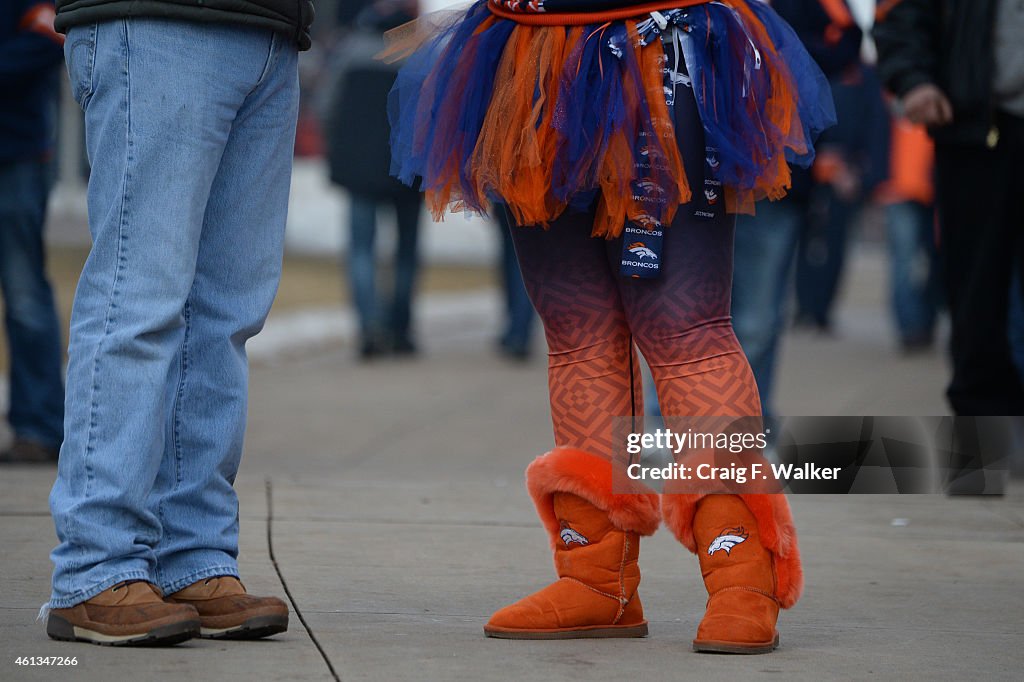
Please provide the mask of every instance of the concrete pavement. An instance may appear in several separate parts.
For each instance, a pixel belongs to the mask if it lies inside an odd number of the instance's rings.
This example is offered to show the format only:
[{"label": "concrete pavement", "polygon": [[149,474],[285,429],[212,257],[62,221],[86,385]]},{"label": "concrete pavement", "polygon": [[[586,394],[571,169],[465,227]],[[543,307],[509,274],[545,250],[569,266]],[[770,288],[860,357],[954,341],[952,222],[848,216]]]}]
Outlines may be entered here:
[{"label": "concrete pavement", "polygon": [[[504,363],[491,352],[498,317],[486,291],[434,299],[421,325],[425,355],[416,361],[355,364],[345,325],[331,317],[326,341],[264,351],[253,370],[247,451],[239,481],[243,578],[253,591],[289,594],[296,612],[290,632],[264,643],[192,642],[166,650],[122,650],[49,641],[34,616],[47,594],[53,532],[45,502],[53,471],[5,467],[0,474],[0,679],[418,680],[640,680],[1019,679],[1024,618],[1024,490],[1018,482],[1004,499],[950,499],[934,496],[797,496],[792,499],[807,575],[805,598],[779,620],[783,646],[770,656],[732,657],[692,654],[689,646],[706,599],[696,561],[664,529],[643,545],[641,590],[652,632],[643,640],[523,642],[484,639],[481,628],[491,611],[547,583],[553,576],[549,550],[521,481],[526,463],[551,446],[542,355],[524,365]],[[786,340],[779,386],[778,411],[790,414],[942,414],[945,362],[939,354],[903,358],[895,353],[879,303],[883,298],[882,260],[876,252],[857,259],[834,339],[794,333]],[[16,656],[77,656],[74,668],[15,666]]]}]

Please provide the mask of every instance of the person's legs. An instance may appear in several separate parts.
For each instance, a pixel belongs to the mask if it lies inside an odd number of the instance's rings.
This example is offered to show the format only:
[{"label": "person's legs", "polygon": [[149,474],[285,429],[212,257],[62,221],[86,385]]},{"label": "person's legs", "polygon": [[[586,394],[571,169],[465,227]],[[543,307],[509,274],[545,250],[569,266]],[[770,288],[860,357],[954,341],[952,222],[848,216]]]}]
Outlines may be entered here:
[{"label": "person's legs", "polygon": [[805,212],[805,206],[790,198],[774,202],[759,202],[755,216],[739,216],[736,224],[731,312],[734,330],[754,374],[764,414],[769,415],[778,344],[785,328],[785,312],[790,291],[792,264]]},{"label": "person's legs", "polygon": [[561,216],[547,231],[534,227],[514,228],[512,234],[526,289],[542,321],[549,348],[549,387],[556,446],[573,446],[610,459],[624,443],[625,433],[616,433],[616,418],[643,414],[641,382],[638,360],[618,290],[617,275],[608,263],[605,240],[590,237],[591,213],[580,213]]},{"label": "person's legs", "polygon": [[811,208],[798,249],[796,273],[797,315],[798,320],[812,323],[823,331],[831,327],[831,312],[838,291],[844,265],[850,224],[856,212],[857,205],[841,199],[831,187],[817,184],[812,191]]},{"label": "person's legs", "polygon": [[364,356],[371,355],[379,351],[380,323],[376,292],[376,261],[375,244],[377,220],[377,203],[373,198],[352,192],[350,199],[350,237],[348,263],[349,278],[352,296],[359,319],[362,346],[361,351]]},{"label": "person's legs", "polygon": [[500,346],[505,352],[514,357],[525,358],[529,352],[530,341],[536,313],[526,291],[519,265],[516,257],[512,230],[516,228],[510,223],[507,213],[499,208],[494,213],[500,235],[500,260],[499,267],[506,308],[506,324],[500,339]]},{"label": "person's legs", "polygon": [[394,285],[389,323],[389,328],[393,350],[400,353],[415,352],[415,345],[411,337],[412,304],[419,270],[419,219],[422,200],[419,194],[410,191],[397,194],[393,202],[397,228],[397,243],[394,262]]},{"label": "person's legs", "polygon": [[1011,415],[1024,413],[1024,389],[1013,364],[1008,337],[1008,316],[1009,294],[1020,225],[1014,223],[1007,211],[1020,199],[1010,188],[1017,171],[1014,150],[998,147],[994,150],[940,145],[936,148],[938,205],[941,233],[940,251],[942,255],[945,291],[952,322],[953,375],[946,394],[957,415]]},{"label": "person's legs", "polygon": [[[712,220],[696,216],[691,206],[682,206],[671,225],[664,227],[660,277],[653,279],[618,279],[623,307],[636,342],[651,368],[665,425],[678,433],[702,425],[720,434],[735,421],[745,433],[761,426],[761,405],[753,373],[731,326],[730,295],[733,284],[734,217],[719,211]],[[788,608],[797,600],[803,580],[789,504],[784,496],[746,493],[705,495],[679,489],[668,481],[661,498],[664,522],[690,551],[697,553],[710,600],[693,644],[697,651],[763,653],[774,649],[779,639],[775,626],[779,607]],[[690,182],[704,177],[703,154],[694,154],[692,145],[703,151],[702,129],[692,96],[677,98],[674,123]],[[730,529],[744,529],[745,537],[731,552],[715,554],[714,539]],[[609,243],[608,258],[617,260],[622,248]]]},{"label": "person's legs", "polygon": [[1024,224],[1024,204],[1018,199],[1024,192],[1024,156],[1024,130],[1021,130],[1022,120],[1014,117],[1013,131],[1008,137],[1013,148],[1008,155],[1007,173],[1009,173],[1010,189],[1007,193],[1009,217],[1008,222],[1013,238],[1014,261],[1008,317],[1008,335],[1011,348],[1011,355],[1021,381],[1024,386],[1024,233],[1021,229]]},{"label": "person's legs", "polygon": [[1020,377],[1024,382],[1024,274],[1018,264],[1015,269],[1011,286],[1008,317],[1008,331],[1013,361]]},{"label": "person's legs", "polygon": [[561,216],[548,230],[514,227],[513,236],[526,287],[544,325],[549,347],[549,384],[556,449],[536,459],[527,469],[527,485],[551,541],[559,581],[495,613],[484,628],[487,636],[518,639],[542,639],[584,637],[634,637],[646,635],[647,627],[637,590],[641,578],[638,566],[639,536],[654,533],[661,519],[656,495],[624,477],[624,469],[611,462],[617,447],[625,442],[621,426],[633,415],[642,415],[640,374],[614,277],[606,259],[604,240],[591,238],[592,213]]},{"label": "person's legs", "polygon": [[[704,221],[683,218],[665,230],[662,277],[655,280],[620,280],[623,304],[639,348],[650,365],[666,427],[680,434],[689,431],[722,433],[734,423],[746,434],[760,428],[760,403],[753,373],[733,332],[728,312],[731,280],[732,227],[728,220]],[[799,596],[802,572],[788,500],[782,494],[698,494],[667,483],[662,501],[665,522],[684,545],[697,554],[710,598],[693,646],[699,651],[762,653],[773,650],[779,641],[775,626],[779,607],[789,608]],[[715,538],[739,527],[744,539],[729,553],[713,554]],[[698,457],[726,455],[718,452],[694,455]],[[760,459],[760,452],[743,456]],[[739,461],[735,454],[728,461]],[[698,462],[685,460],[692,467]]]},{"label": "person's legs", "polygon": [[891,303],[901,343],[908,350],[930,346],[933,335],[937,304],[936,279],[936,253],[933,229],[933,208],[911,201],[889,204],[886,208],[886,223],[890,262],[890,281]]},{"label": "person's legs", "polygon": [[[663,273],[659,278],[644,280],[618,278],[622,300],[633,336],[650,367],[657,388],[661,413],[667,419],[674,416],[760,416],[760,402],[752,371],[731,326],[729,309],[732,280],[732,218],[709,222],[681,216],[666,231],[662,261]],[[607,248],[614,259],[621,251],[621,247],[612,241]]]},{"label": "person's legs", "polygon": [[9,423],[17,439],[25,439],[45,448],[57,450],[63,438],[63,414],[64,392],[61,366],[63,354],[60,329],[52,289],[45,273],[44,221],[50,184],[50,163],[33,160],[0,164],[0,287],[4,296],[5,320],[10,356]]},{"label": "person's legs", "polygon": [[[183,346],[195,310],[187,306],[196,278],[198,256],[211,193],[236,115],[263,77],[272,37],[269,31],[214,24],[197,24],[149,19],[123,19],[71,30],[65,47],[75,96],[85,109],[88,153],[93,164],[88,197],[93,246],[80,279],[72,314],[64,442],[50,503],[60,543],[51,555],[55,566],[50,606],[58,610],[84,601],[125,580],[157,581],[157,548],[164,529],[151,497],[167,448],[168,419],[185,352],[190,364],[210,349]],[[253,245],[242,234],[221,258],[226,261]],[[228,438],[238,430],[238,424],[224,424],[207,438]],[[236,367],[208,375],[203,381],[216,384],[227,370],[238,376]],[[194,499],[194,513],[208,500]]]},{"label": "person's legs", "polygon": [[298,103],[297,49],[286,36],[257,34],[238,47],[252,63],[266,66],[256,80],[250,80],[230,127],[203,216],[194,279],[183,308],[184,335],[167,384],[165,452],[149,507],[163,531],[155,550],[157,585],[169,595],[199,580],[222,575],[238,576],[238,504],[233,484],[242,453],[247,410],[248,372],[245,343],[261,330],[274,298],[280,278]]}]

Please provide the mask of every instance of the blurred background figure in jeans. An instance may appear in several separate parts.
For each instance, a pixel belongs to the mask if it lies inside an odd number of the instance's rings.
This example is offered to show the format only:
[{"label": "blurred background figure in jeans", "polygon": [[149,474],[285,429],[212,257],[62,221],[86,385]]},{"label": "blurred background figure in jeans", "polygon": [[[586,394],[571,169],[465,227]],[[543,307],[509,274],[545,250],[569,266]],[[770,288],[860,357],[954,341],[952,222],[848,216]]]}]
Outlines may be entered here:
[{"label": "blurred background figure in jeans", "polygon": [[934,200],[934,146],[923,126],[915,125],[900,116],[893,116],[892,128],[890,180],[880,189],[878,199],[885,205],[886,231],[890,262],[890,288],[892,313],[902,350],[906,353],[925,351],[933,348],[936,322],[941,296]]},{"label": "blurred background figure in jeans", "polygon": [[1010,289],[1014,271],[1024,266],[1024,54],[1024,4],[1018,0],[905,0],[886,4],[875,30],[881,72],[887,86],[899,97],[909,121],[927,126],[936,144],[936,184],[945,295],[951,313],[953,376],[946,393],[956,415],[1024,415],[1024,385],[1013,364],[1008,329]]},{"label": "blurred background figure in jeans", "polygon": [[[343,34],[333,66],[334,84],[326,113],[325,130],[330,180],[348,191],[350,198],[350,240],[348,270],[360,327],[359,357],[365,360],[389,353],[400,355],[414,354],[417,348],[412,333],[412,304],[419,268],[418,239],[421,195],[390,177],[389,126],[386,111],[388,95],[400,64],[387,64],[374,58],[383,48],[382,32],[416,18],[417,6],[415,0],[378,0],[357,13],[351,29]],[[379,293],[376,261],[377,213],[382,204],[394,210],[397,233],[389,300]]]},{"label": "blurred background figure in jeans", "polygon": [[[755,216],[738,216],[735,237],[735,256],[732,295],[732,314],[734,330],[751,365],[757,384],[764,414],[770,417],[772,389],[779,339],[785,324],[785,311],[790,289],[791,270],[798,243],[810,216],[813,185],[810,171],[793,167],[792,187],[786,197],[777,202],[763,201],[758,203]],[[771,5],[794,29],[824,73],[832,80],[858,65],[862,34],[843,0],[777,0]],[[839,110],[839,125],[843,124],[843,113]]]},{"label": "blurred background figure in jeans", "polygon": [[51,286],[46,276],[43,232],[47,202],[52,180],[51,160],[58,85],[57,69],[63,58],[63,37],[53,30],[54,4],[48,0],[6,0],[0,4],[0,285],[4,300],[6,330],[10,353],[10,396],[8,420],[14,433],[14,442],[0,454],[0,462],[55,463],[63,437],[62,340]]},{"label": "blurred background figure in jeans", "polygon": [[888,175],[889,119],[882,95],[882,88],[874,68],[857,59],[838,74],[829,74],[839,124],[823,133],[817,144],[819,152],[811,171],[811,186],[808,210],[797,252],[796,281],[797,312],[796,323],[828,334],[832,329],[832,314],[844,271],[851,229],[870,195]]},{"label": "blurred background figure in jeans", "polygon": [[497,227],[501,235],[499,272],[504,296],[506,323],[498,343],[499,353],[513,360],[525,360],[529,358],[532,333],[536,316],[534,307],[528,296],[516,256],[511,230],[513,226],[504,207],[498,206],[494,212]]}]

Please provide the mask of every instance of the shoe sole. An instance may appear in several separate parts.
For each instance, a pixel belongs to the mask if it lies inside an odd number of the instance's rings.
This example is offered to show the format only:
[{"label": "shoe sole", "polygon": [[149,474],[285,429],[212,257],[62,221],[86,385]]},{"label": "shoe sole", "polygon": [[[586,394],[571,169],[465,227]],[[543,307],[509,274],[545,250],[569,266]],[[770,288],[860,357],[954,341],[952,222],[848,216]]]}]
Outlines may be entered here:
[{"label": "shoe sole", "polygon": [[693,640],[693,651],[703,653],[748,654],[763,654],[773,652],[779,645],[779,636],[777,633],[771,642],[743,644],[733,642],[715,641],[707,641]]},{"label": "shoe sole", "polygon": [[200,622],[196,619],[174,623],[156,628],[145,633],[126,635],[109,635],[76,625],[60,617],[50,614],[47,624],[47,633],[50,638],[62,641],[79,641],[104,646],[171,646],[198,637],[200,633]]},{"label": "shoe sole", "polygon": [[648,636],[648,625],[646,621],[638,625],[620,626],[590,626],[581,628],[541,630],[520,630],[488,627],[484,626],[484,632],[487,637],[503,639],[528,640],[558,640],[565,639],[642,638]]},{"label": "shoe sole", "polygon": [[274,615],[256,617],[246,621],[242,625],[221,629],[201,627],[199,637],[206,639],[249,640],[263,638],[286,631],[288,627],[288,616]]}]

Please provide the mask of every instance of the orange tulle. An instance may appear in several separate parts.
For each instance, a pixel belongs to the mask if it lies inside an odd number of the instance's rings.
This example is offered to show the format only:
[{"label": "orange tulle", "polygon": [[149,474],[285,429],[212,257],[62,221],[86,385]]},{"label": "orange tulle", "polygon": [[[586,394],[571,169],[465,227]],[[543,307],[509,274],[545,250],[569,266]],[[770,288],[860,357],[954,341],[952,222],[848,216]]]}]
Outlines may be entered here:
[{"label": "orange tulle", "polygon": [[[788,140],[797,154],[807,153],[810,143],[805,137],[799,116],[796,86],[788,68],[777,52],[763,24],[745,3],[738,2],[729,4],[741,17],[754,42],[759,46],[765,63],[763,68],[769,68],[771,75],[771,93],[766,102],[760,102],[751,97],[748,103],[751,117],[760,117],[765,126],[769,126],[782,135],[770,136]],[[726,210],[732,213],[753,214],[756,201],[763,199],[778,200],[785,196],[791,185],[791,171],[782,149],[770,149],[770,156],[759,149],[750,149],[755,161],[765,169],[752,189],[726,188]]]},{"label": "orange tulle", "polygon": [[498,67],[494,93],[469,165],[469,171],[479,203],[484,203],[488,196],[496,195],[504,198],[517,224],[546,225],[565,209],[565,203],[555,200],[550,191],[553,159],[558,141],[550,122],[556,105],[560,68],[567,58],[566,51],[573,43],[570,38],[578,38],[580,30],[571,33],[568,41],[564,30],[546,31],[517,26],[513,31]]},{"label": "orange tulle", "polygon": [[[459,184],[459,167],[445,165],[445,183],[426,190],[427,205],[438,219],[448,210],[488,204],[488,197],[500,196],[517,224],[547,226],[567,208],[567,201],[552,196],[553,159],[565,141],[551,123],[557,109],[560,79],[571,52],[585,37],[581,26],[558,30],[519,24],[512,31],[497,68],[492,98],[466,170],[471,191]],[[598,161],[595,182],[601,193],[593,235],[611,238],[619,236],[628,220],[650,227],[670,222],[679,204],[689,201],[691,194],[664,95],[662,66],[665,54],[659,41],[642,48],[636,40],[635,22],[625,22],[641,79],[638,83],[630,72],[622,75],[628,115],[626,124],[613,135],[603,156]],[[636,178],[634,144],[641,134],[648,136],[662,201],[657,216],[632,185]],[[453,155],[446,161],[455,164],[459,160]],[[470,196],[460,197],[459,191],[466,191]],[[487,30],[490,19],[479,30]],[[433,87],[429,79],[424,87]],[[645,108],[649,115],[640,115]]]},{"label": "orange tulle", "polygon": [[[399,178],[410,184],[420,177],[429,209],[438,220],[449,210],[485,213],[496,200],[505,204],[516,224],[548,226],[567,210],[583,210],[597,202],[593,236],[617,238],[628,223],[651,228],[670,224],[679,208],[693,198],[678,144],[679,136],[702,135],[707,145],[725,157],[718,172],[727,213],[753,213],[756,200],[783,198],[792,184],[788,158],[807,164],[813,157],[812,135],[829,125],[830,107],[814,77],[825,80],[805,52],[794,52],[793,41],[773,43],[773,35],[786,37],[789,30],[769,9],[740,0],[721,0],[696,10],[691,24],[676,24],[687,32],[699,26],[701,35],[686,36],[696,51],[684,57],[697,65],[690,72],[704,130],[676,130],[665,92],[666,48],[650,24],[660,17],[555,26],[511,21],[491,13],[483,1],[473,5],[461,21],[450,12],[403,28],[389,36],[391,44],[382,59],[409,57],[414,66],[396,88],[395,108],[391,110]],[[795,62],[802,79],[798,82],[789,63]],[[679,61],[682,43],[670,53]],[[697,1],[684,0],[677,6],[693,6]]]}]

